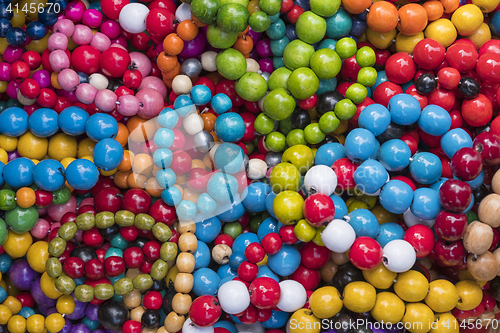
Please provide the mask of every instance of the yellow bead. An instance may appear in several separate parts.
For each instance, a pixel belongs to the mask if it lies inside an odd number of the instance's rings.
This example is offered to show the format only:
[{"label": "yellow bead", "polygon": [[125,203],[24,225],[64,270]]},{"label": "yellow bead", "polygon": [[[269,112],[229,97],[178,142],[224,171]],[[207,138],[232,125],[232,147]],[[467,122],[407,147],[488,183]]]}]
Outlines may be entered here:
[{"label": "yellow bead", "polygon": [[415,46],[418,42],[424,39],[424,32],[420,32],[414,35],[407,35],[400,33],[396,36],[396,40],[395,44],[397,53],[398,52],[403,52],[407,53],[412,54]]},{"label": "yellow bead", "polygon": [[0,38],[0,54],[3,55],[6,49],[9,44],[6,39],[7,38]]},{"label": "yellow bead", "polygon": [[0,148],[4,149],[7,152],[11,152],[17,149],[18,140],[16,137],[12,137],[2,134],[0,136]]},{"label": "yellow bead", "polygon": [[60,161],[64,168],[66,169],[70,163],[74,161],[75,159],[76,161],[76,159],[72,157],[68,157],[66,158],[65,158]]},{"label": "yellow bead", "polygon": [[489,26],[485,23],[483,22],[478,30],[471,35],[467,36],[466,38],[474,42],[477,48],[479,49],[486,42],[490,40],[491,40],[491,32]]},{"label": "yellow bead", "polygon": [[288,323],[288,329],[289,333],[319,333],[321,330],[321,321],[313,314],[311,310],[305,309],[300,309],[292,314]]},{"label": "yellow bead", "polygon": [[49,38],[51,34],[49,33],[39,40],[32,40],[29,44],[25,46],[25,49],[29,51],[34,51],[40,54],[46,49],[47,49],[48,43],[48,38]]},{"label": "yellow bead", "polygon": [[7,305],[0,304],[0,324],[3,325],[7,324],[12,315],[12,312],[9,307],[5,306]]},{"label": "yellow bead", "polygon": [[0,162],[5,163],[3,164],[7,164],[8,162],[8,155],[6,151],[5,150],[5,149],[0,148]]},{"label": "yellow bead", "polygon": [[41,333],[44,331],[45,327],[45,319],[42,315],[38,314],[34,314],[36,315],[31,315],[27,320],[27,329],[29,333]]},{"label": "yellow bead", "polygon": [[46,296],[53,299],[56,299],[63,295],[63,294],[56,289],[55,284],[56,278],[52,278],[48,276],[46,272],[45,271],[42,275],[40,282],[41,289]]},{"label": "yellow bead", "polygon": [[394,285],[394,289],[397,295],[402,299],[407,302],[418,302],[423,300],[427,295],[429,287],[429,283],[427,279],[424,275],[419,272],[412,270],[402,273],[397,276],[397,280]]},{"label": "yellow bead", "polygon": [[0,81],[0,93],[2,93],[6,92],[6,90],[8,83],[7,81]]},{"label": "yellow bead", "polygon": [[19,258],[24,256],[27,252],[32,243],[32,239],[31,234],[27,232],[23,234],[18,234],[9,230],[7,239],[3,245],[4,250],[13,258]]},{"label": "yellow bead", "polygon": [[376,217],[380,225],[381,225],[388,222],[396,222],[399,220],[398,219],[397,215],[392,213],[388,211],[380,205],[375,205],[371,211]]},{"label": "yellow bead", "polygon": [[382,49],[387,49],[392,43],[397,34],[397,30],[395,29],[389,32],[385,33],[380,33],[376,32],[370,28],[368,27],[365,32],[366,37],[369,42],[377,48]]},{"label": "yellow bead", "polygon": [[75,48],[79,46],[70,38],[68,38],[68,45],[67,49],[71,51],[75,49]]},{"label": "yellow bead", "polygon": [[484,18],[483,14],[479,8],[479,7],[473,4],[467,4],[460,7],[452,14],[451,21],[455,26],[458,32],[462,36],[467,36],[471,35],[477,31],[483,22]]},{"label": "yellow bead", "polygon": [[6,300],[5,300],[3,304],[7,306],[11,311],[14,314],[16,314],[21,310],[22,306],[21,302],[16,298],[12,296],[8,296]]},{"label": "yellow bead", "polygon": [[455,27],[451,21],[447,19],[438,19],[438,20],[431,22],[427,27],[425,31],[425,37],[433,39],[441,43],[444,47],[448,47],[456,40],[457,36],[457,32]]},{"label": "yellow bead", "polygon": [[25,13],[22,9],[22,7],[17,7],[19,8],[13,7],[12,9],[13,14],[13,18],[10,21],[13,27],[22,27],[25,23]]},{"label": "yellow bead", "polygon": [[58,133],[49,140],[49,144],[48,153],[50,157],[59,161],[67,157],[77,157],[77,142],[75,138],[68,135],[64,133]]},{"label": "yellow bead", "polygon": [[336,288],[331,286],[327,286],[318,289],[314,291],[309,300],[311,310],[317,318],[328,318],[332,317],[338,313],[342,309],[343,303],[340,294]]},{"label": "yellow bead", "polygon": [[459,333],[460,325],[455,317],[450,313],[441,313],[435,315],[434,322],[430,331],[430,333]]},{"label": "yellow bead", "polygon": [[337,135],[344,133],[346,131],[347,131],[349,124],[347,120],[341,120],[339,125],[336,130],[330,134]]},{"label": "yellow bead", "polygon": [[72,296],[70,295],[64,295],[57,299],[56,307],[57,311],[62,314],[72,314],[75,308],[75,302]]},{"label": "yellow bead", "polygon": [[457,304],[459,296],[456,287],[450,282],[446,280],[442,279],[438,279],[433,281],[429,284],[429,292],[425,299],[425,303],[434,311],[439,313],[451,311]]},{"label": "yellow bead", "polygon": [[374,287],[370,284],[366,282],[360,281],[355,281],[347,284],[344,290],[343,305],[349,310],[356,313],[360,313],[367,312],[372,310],[375,304],[376,296],[376,291]]},{"label": "yellow bead", "polygon": [[407,303],[406,306],[406,311],[403,317],[402,321],[409,332],[414,333],[425,333],[430,331],[432,323],[434,319],[434,314],[432,310],[426,305],[422,303]]},{"label": "yellow bead", "polygon": [[377,295],[374,307],[371,311],[371,314],[377,321],[395,324],[401,321],[405,312],[405,305],[403,301],[395,294],[390,292],[382,292]]},{"label": "yellow bead", "polygon": [[65,323],[65,321],[63,317],[60,313],[54,313],[50,315],[45,319],[45,325],[46,327],[48,332],[53,333],[59,332],[64,327]]},{"label": "yellow bead", "polygon": [[14,333],[24,333],[26,329],[26,319],[23,317],[19,315],[14,315],[9,319],[8,324],[8,328],[9,332]]},{"label": "yellow bead", "polygon": [[27,158],[40,160],[44,158],[47,153],[48,145],[48,139],[35,136],[31,131],[28,131],[20,137],[18,143],[18,152],[21,157],[27,157]]},{"label": "yellow bead", "polygon": [[458,292],[459,299],[456,307],[461,310],[467,311],[475,308],[481,303],[482,299],[482,290],[480,286],[475,282],[467,280],[459,281],[455,286]]},{"label": "yellow bead", "polygon": [[31,268],[37,272],[41,273],[45,272],[45,264],[49,257],[48,248],[48,243],[44,241],[38,241],[33,244],[29,249],[27,253],[27,260]]},{"label": "yellow bead", "polygon": [[84,159],[91,161],[92,163],[93,161],[93,157],[91,156],[85,156],[81,158]]},{"label": "yellow bead", "polygon": [[500,0],[472,0],[472,3],[480,8],[483,13],[488,13],[493,11],[499,5],[500,1]]},{"label": "yellow bead", "polygon": [[369,270],[363,270],[362,272],[365,279],[368,282],[376,288],[381,289],[387,289],[391,287],[394,281],[398,274],[388,270],[384,264],[380,264],[380,265],[373,269]]},{"label": "yellow bead", "polygon": [[115,174],[118,170],[117,168],[114,169],[109,171],[105,171],[101,169],[99,169],[100,174],[104,176],[110,176]]},{"label": "yellow bead", "polygon": [[78,145],[78,158],[82,158],[85,156],[92,156],[96,142],[94,141],[89,138],[84,138],[86,139],[81,140]]}]

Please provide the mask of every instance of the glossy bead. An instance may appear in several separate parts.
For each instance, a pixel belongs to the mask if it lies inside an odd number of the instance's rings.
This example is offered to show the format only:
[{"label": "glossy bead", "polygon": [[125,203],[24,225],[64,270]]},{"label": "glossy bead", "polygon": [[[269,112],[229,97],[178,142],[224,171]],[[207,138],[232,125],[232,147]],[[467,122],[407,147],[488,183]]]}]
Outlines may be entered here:
[{"label": "glossy bead", "polygon": [[446,209],[450,211],[458,213],[464,211],[469,205],[472,199],[472,190],[469,184],[458,180],[449,179],[440,187],[439,191],[440,201],[442,206]]},{"label": "glossy bead", "polygon": [[388,108],[391,114],[391,120],[395,123],[401,125],[409,125],[415,123],[419,119],[420,115],[420,104],[416,98],[408,94],[398,94],[391,98],[388,105]]},{"label": "glossy bead", "polygon": [[389,171],[398,171],[403,169],[408,166],[410,162],[411,152],[408,146],[404,141],[396,139],[392,139],[394,140],[389,140],[383,143],[380,148],[378,154],[378,158],[381,164]]},{"label": "glossy bead", "polygon": [[352,263],[358,268],[363,270],[367,270],[372,269],[378,266],[382,261],[382,249],[378,243],[374,239],[364,236],[357,238],[354,242],[349,253],[349,258]]},{"label": "glossy bead", "polygon": [[398,180],[391,180],[383,186],[379,199],[381,204],[384,208],[390,212],[397,214],[401,214],[405,212],[410,206],[413,199],[413,191],[410,186],[403,182]]},{"label": "glossy bead", "polygon": [[353,130],[347,135],[346,140],[344,145],[345,149],[345,153],[348,158],[355,162],[361,162],[369,158],[373,153],[375,149],[375,138],[371,131],[362,128],[358,128]]},{"label": "glossy bead", "polygon": [[439,159],[436,155],[429,153],[419,153],[415,155],[410,163],[410,171],[414,179],[418,182],[424,184],[430,184],[435,182],[441,176],[442,172],[442,167],[441,163]]},{"label": "glossy bead", "polygon": [[396,273],[400,273],[404,272],[408,270],[415,264],[416,258],[415,251],[411,244],[404,240],[393,240],[383,247],[383,256],[382,261],[387,268],[391,271]]}]

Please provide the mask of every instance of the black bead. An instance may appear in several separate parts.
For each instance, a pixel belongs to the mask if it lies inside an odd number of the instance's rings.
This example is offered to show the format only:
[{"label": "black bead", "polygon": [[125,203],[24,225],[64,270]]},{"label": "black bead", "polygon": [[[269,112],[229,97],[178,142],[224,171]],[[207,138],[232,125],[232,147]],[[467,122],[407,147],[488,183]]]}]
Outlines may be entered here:
[{"label": "black bead", "polygon": [[129,317],[129,312],[123,303],[116,301],[111,300],[103,303],[99,305],[98,314],[98,319],[102,326],[111,330],[120,330]]},{"label": "black bead", "polygon": [[332,280],[332,285],[342,294],[346,285],[352,282],[357,281],[365,281],[362,272],[351,263],[346,263],[340,267],[335,275]]},{"label": "black bead", "polygon": [[317,112],[320,116],[327,112],[332,111],[334,111],[335,105],[341,100],[345,98],[340,92],[336,91],[328,91],[323,93],[318,96],[318,100],[316,106],[316,110]]},{"label": "black bead", "polygon": [[144,237],[138,237],[131,243],[130,243],[128,247],[136,247],[143,248],[146,243],[150,241],[148,238]]},{"label": "black bead", "polygon": [[303,110],[297,110],[299,111],[293,113],[291,117],[292,125],[294,129],[300,129],[304,130],[307,125],[311,124],[311,118],[308,112]]},{"label": "black bead", "polygon": [[437,88],[437,81],[434,75],[430,73],[424,73],[420,75],[415,83],[415,87],[417,91],[421,94],[425,95],[428,94]]},{"label": "black bead", "polygon": [[153,279],[153,284],[151,288],[149,289],[152,291],[161,291],[165,289],[166,288],[166,284],[165,279],[157,280]]},{"label": "black bead", "polygon": [[376,137],[380,144],[384,144],[383,143],[392,139],[397,139],[401,138],[404,132],[404,127],[401,125],[396,124],[392,122],[391,122],[388,127],[383,133]]},{"label": "black bead", "polygon": [[458,89],[463,95],[466,99],[472,99],[476,97],[480,92],[480,86],[477,80],[471,77],[463,77],[460,81],[459,86],[458,84]]},{"label": "black bead", "polygon": [[320,144],[320,146],[329,143],[339,143],[339,141],[335,136],[328,134],[324,136],[326,137],[325,138]]},{"label": "black bead", "polygon": [[77,247],[73,249],[70,253],[70,257],[75,257],[79,258],[85,262],[85,263],[92,259],[98,259],[98,257],[94,249],[91,248],[86,246],[80,246],[82,247]]},{"label": "black bead", "polygon": [[489,193],[489,191],[488,187],[484,184],[483,184],[473,191],[474,198],[474,202],[476,203],[480,203]]},{"label": "black bead", "polygon": [[112,238],[119,233],[120,229],[118,225],[116,224],[113,225],[107,228],[101,229],[99,229],[99,231],[102,237],[105,238],[110,239]]},{"label": "black bead", "polygon": [[141,321],[142,326],[146,327],[147,328],[155,328],[159,326],[160,322],[160,314],[156,311],[149,309],[142,314]]}]

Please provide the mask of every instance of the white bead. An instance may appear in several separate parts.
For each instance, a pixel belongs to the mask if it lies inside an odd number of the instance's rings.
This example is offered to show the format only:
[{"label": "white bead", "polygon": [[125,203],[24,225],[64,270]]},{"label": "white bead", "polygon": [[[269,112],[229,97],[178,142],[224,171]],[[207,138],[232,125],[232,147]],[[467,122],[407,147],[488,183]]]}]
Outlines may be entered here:
[{"label": "white bead", "polygon": [[264,112],[264,106],[263,106],[265,98],[266,98],[269,93],[270,92],[266,92],[266,93],[258,102],[259,107],[262,112]]},{"label": "white bead", "polygon": [[90,7],[89,1],[87,0],[82,0],[82,1],[84,4],[86,8],[87,9],[91,8]]},{"label": "white bead", "polygon": [[350,249],[356,238],[356,235],[354,230],[350,224],[343,220],[336,219],[331,222],[326,227],[321,234],[321,239],[327,248],[331,251],[339,253],[343,253]]},{"label": "white bead", "polygon": [[383,262],[386,267],[391,271],[397,273],[402,273],[407,271],[415,264],[416,258],[416,253],[414,249],[411,244],[404,240],[395,239],[397,240],[390,241],[383,249]]},{"label": "white bead", "polygon": [[183,325],[182,332],[185,333],[213,333],[214,331],[214,327],[212,326],[204,327],[200,327],[192,323],[192,321],[189,317],[184,323]]},{"label": "white bead", "polygon": [[91,74],[89,78],[89,83],[93,86],[98,90],[106,89],[109,83],[108,79],[103,75],[98,73],[93,73],[95,74]]},{"label": "white bead", "polygon": [[302,284],[294,280],[287,280],[279,282],[280,288],[280,298],[277,307],[281,310],[287,312],[294,312],[299,309],[303,307],[307,300],[307,294],[305,289]]},{"label": "white bead", "polygon": [[177,21],[181,22],[185,20],[191,20],[191,9],[189,4],[185,3],[181,3],[181,4],[177,9],[175,13],[175,17]]},{"label": "white bead", "polygon": [[309,169],[306,174],[304,180],[304,184],[305,188],[308,192],[312,194],[317,193],[323,194],[329,196],[334,192],[337,186],[337,177],[333,169],[325,165],[316,165]]},{"label": "white bead", "polygon": [[216,151],[221,144],[220,141],[219,143],[215,143],[211,150],[209,152],[210,155],[209,155],[212,162],[214,161],[214,156]]},{"label": "white bead", "polygon": [[257,159],[253,159],[249,160],[248,167],[247,177],[253,180],[257,180],[262,178],[266,176],[267,170],[267,165],[265,161],[255,158]]},{"label": "white bead", "polygon": [[216,65],[216,60],[217,53],[213,51],[206,51],[208,52],[204,52],[201,56],[201,61],[203,69],[210,72],[213,72],[217,70]]},{"label": "white bead", "polygon": [[204,122],[202,118],[197,114],[196,113],[192,113],[187,116],[183,119],[183,126],[188,135],[194,135],[202,131],[204,127]]},{"label": "white bead", "polygon": [[188,76],[184,75],[178,75],[173,79],[172,84],[172,88],[174,92],[176,95],[189,94],[192,88],[192,82],[190,78]]},{"label": "white bead", "polygon": [[121,27],[126,31],[134,34],[142,32],[146,29],[146,19],[149,13],[149,8],[141,3],[129,3],[122,8],[119,15],[119,22]]},{"label": "white bead", "polygon": [[29,99],[22,95],[21,91],[19,89],[17,93],[17,98],[19,102],[23,105],[28,106],[30,106],[36,103],[37,99]]},{"label": "white bead", "polygon": [[243,333],[263,333],[266,331],[260,322],[257,322],[253,324],[235,324],[237,331]]},{"label": "white bead", "polygon": [[250,304],[250,297],[247,288],[243,282],[233,280],[225,283],[219,288],[218,295],[219,302],[221,307],[224,312],[231,314],[237,314],[243,312]]},{"label": "white bead", "polygon": [[410,207],[403,215],[404,220],[406,225],[410,227],[414,225],[421,224],[428,226],[431,229],[434,224],[436,219],[432,220],[427,220],[421,219],[417,217],[412,213]]},{"label": "white bead", "polygon": [[252,72],[257,72],[260,70],[260,66],[257,61],[251,58],[246,58],[247,67],[247,71]]}]

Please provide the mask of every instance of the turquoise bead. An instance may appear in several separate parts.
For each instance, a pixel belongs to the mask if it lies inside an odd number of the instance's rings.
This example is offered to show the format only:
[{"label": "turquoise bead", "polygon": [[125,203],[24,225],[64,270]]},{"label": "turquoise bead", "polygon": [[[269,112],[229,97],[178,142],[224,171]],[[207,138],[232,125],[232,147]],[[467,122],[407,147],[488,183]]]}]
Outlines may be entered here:
[{"label": "turquoise bead", "polygon": [[155,151],[153,157],[154,162],[155,166],[156,166],[163,169],[168,168],[171,164],[173,159],[173,155],[171,150],[167,148],[160,148]]},{"label": "turquoise bead", "polygon": [[160,113],[157,118],[158,124],[163,127],[165,128],[172,129],[175,127],[178,122],[179,118],[179,116],[176,111],[170,108],[164,108]]},{"label": "turquoise bead", "polygon": [[238,183],[235,177],[221,172],[219,172],[213,175],[212,175],[207,185],[208,194],[218,202],[228,202],[234,197],[237,192],[238,188]]},{"label": "turquoise bead", "polygon": [[158,184],[161,188],[168,188],[174,186],[177,180],[176,175],[172,169],[168,168],[166,169],[162,169],[157,171],[156,175],[156,179]]},{"label": "turquoise bead", "polygon": [[202,213],[208,214],[214,212],[217,207],[217,204],[215,200],[207,193],[202,193],[198,198],[197,202],[197,206],[198,210]]},{"label": "turquoise bead", "polygon": [[162,200],[168,205],[172,206],[176,206],[182,199],[182,196],[180,190],[176,187],[171,187],[162,191],[161,196]]},{"label": "turquoise bead", "polygon": [[197,207],[195,203],[191,201],[187,200],[182,200],[176,208],[176,213],[179,219],[182,220],[193,220],[195,216],[197,211]]},{"label": "turquoise bead", "polygon": [[173,143],[175,138],[175,134],[171,129],[165,128],[161,128],[156,131],[156,132],[154,136],[154,144],[160,148],[169,148],[171,147]]}]

